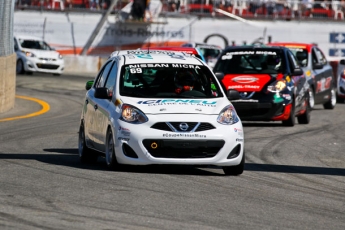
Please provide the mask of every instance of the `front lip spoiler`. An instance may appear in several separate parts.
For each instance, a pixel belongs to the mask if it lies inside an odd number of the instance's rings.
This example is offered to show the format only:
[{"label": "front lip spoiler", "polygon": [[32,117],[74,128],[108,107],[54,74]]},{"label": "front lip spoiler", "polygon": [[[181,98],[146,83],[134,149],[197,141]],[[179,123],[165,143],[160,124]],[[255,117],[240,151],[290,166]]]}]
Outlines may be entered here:
[{"label": "front lip spoiler", "polygon": [[274,121],[280,121],[287,120],[290,116],[291,111],[292,107],[292,104],[291,103],[287,105],[286,105],[284,109],[284,112],[280,115],[276,116],[271,119]]}]

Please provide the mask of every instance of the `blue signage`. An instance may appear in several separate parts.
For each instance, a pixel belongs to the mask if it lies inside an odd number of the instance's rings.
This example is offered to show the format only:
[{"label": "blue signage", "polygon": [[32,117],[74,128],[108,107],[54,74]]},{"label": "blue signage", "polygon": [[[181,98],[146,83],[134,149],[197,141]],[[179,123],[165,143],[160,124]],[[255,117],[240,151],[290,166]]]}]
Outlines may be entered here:
[{"label": "blue signage", "polygon": [[341,57],[345,56],[345,49],[329,49],[329,56],[332,56]]},{"label": "blue signage", "polygon": [[330,43],[345,43],[345,33],[330,33]]}]

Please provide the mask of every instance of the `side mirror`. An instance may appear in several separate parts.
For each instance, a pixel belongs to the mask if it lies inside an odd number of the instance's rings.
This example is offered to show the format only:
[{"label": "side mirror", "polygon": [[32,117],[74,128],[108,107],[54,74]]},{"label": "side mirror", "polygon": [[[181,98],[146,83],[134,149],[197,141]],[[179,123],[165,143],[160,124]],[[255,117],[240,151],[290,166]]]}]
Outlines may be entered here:
[{"label": "side mirror", "polygon": [[18,51],[18,45],[15,44],[14,47],[14,51]]},{"label": "side mirror", "polygon": [[220,72],[216,72],[215,75],[219,81],[222,81],[224,77],[224,73]]},{"label": "side mirror", "polygon": [[227,97],[230,101],[232,100],[236,100],[240,99],[240,95],[238,91],[233,89],[231,89],[227,91]]},{"label": "side mirror", "polygon": [[90,81],[88,81],[85,86],[86,91],[87,90],[91,89],[91,88],[93,85],[94,81],[92,80]]},{"label": "side mirror", "polygon": [[101,88],[95,88],[94,98],[95,96],[95,98],[104,99],[110,99],[112,98],[112,94],[109,92],[108,88],[104,87],[99,87]]},{"label": "side mirror", "polygon": [[345,65],[345,59],[341,59],[343,60],[340,60],[340,64]]},{"label": "side mirror", "polygon": [[300,68],[295,68],[293,71],[292,76],[296,76],[303,75],[303,70]]},{"label": "side mirror", "polygon": [[323,68],[323,64],[319,63],[317,63],[313,65],[313,69],[322,69]]}]

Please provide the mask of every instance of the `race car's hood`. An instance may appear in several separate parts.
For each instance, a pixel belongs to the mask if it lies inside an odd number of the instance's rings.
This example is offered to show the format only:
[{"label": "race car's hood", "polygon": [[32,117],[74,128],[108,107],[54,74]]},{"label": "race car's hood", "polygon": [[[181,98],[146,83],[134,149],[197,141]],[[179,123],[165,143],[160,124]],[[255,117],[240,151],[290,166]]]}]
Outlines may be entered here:
[{"label": "race car's hood", "polygon": [[30,52],[36,55],[37,58],[43,58],[54,59],[58,59],[60,54],[56,51],[52,50],[45,50],[29,49],[27,48],[22,50],[25,50],[23,51]]},{"label": "race car's hood", "polygon": [[268,74],[226,74],[223,79],[222,81],[226,88],[229,89],[235,89],[238,91],[243,92],[254,91],[258,92],[262,90],[262,88],[273,78]]},{"label": "race car's hood", "polygon": [[199,98],[191,99],[183,99],[185,98],[175,99],[170,98],[164,99],[144,99],[124,97],[121,99],[123,103],[132,105],[136,107],[146,114],[199,114],[219,114],[222,109],[226,106],[231,103],[225,98],[207,99],[197,99]]}]

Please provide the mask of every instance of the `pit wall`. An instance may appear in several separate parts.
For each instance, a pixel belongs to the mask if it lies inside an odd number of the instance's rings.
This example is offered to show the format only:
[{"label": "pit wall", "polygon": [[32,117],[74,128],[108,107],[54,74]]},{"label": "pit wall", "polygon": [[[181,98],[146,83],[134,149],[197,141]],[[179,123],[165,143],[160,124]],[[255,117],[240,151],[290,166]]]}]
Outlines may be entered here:
[{"label": "pit wall", "polygon": [[16,54],[13,54],[8,56],[2,57],[0,57],[0,113],[8,111],[13,108],[14,108],[15,100],[16,77]]}]

